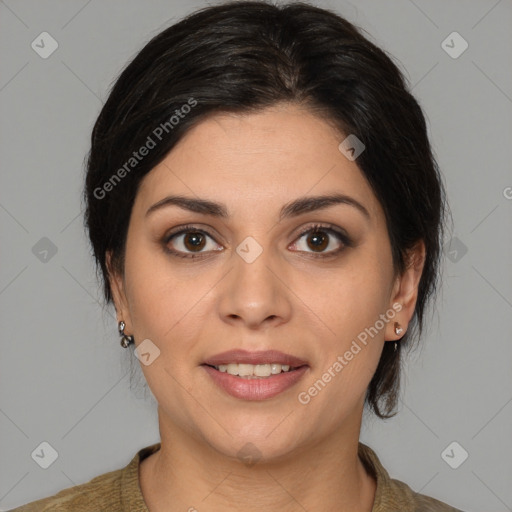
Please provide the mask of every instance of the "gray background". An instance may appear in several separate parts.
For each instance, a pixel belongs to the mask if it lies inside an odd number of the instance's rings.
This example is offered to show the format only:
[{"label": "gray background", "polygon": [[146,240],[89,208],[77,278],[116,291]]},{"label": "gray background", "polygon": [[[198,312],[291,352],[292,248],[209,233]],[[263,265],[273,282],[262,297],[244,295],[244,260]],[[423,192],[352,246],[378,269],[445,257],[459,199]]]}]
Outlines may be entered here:
[{"label": "gray background", "polygon": [[[130,389],[130,351],[120,348],[113,309],[102,314],[100,295],[82,225],[80,198],[83,160],[89,148],[90,130],[115,76],[151,36],[206,2],[198,1],[0,1],[1,75],[0,81],[1,177],[0,200],[1,245],[0,296],[1,334],[0,393],[0,509],[6,510],[127,465],[137,450],[159,440],[155,401]],[[510,160],[512,105],[512,1],[465,1],[350,1],[316,1],[319,6],[332,8],[369,32],[374,41],[398,59],[427,115],[433,146],[444,175],[455,224],[446,241],[444,286],[423,349],[415,353],[408,363],[399,415],[386,422],[365,415],[361,440],[373,447],[392,476],[408,483],[412,488],[470,512],[512,510],[512,349],[511,338],[512,278],[511,263],[512,176]],[[465,463],[452,470],[440,454],[455,440],[470,454]],[[60,47],[44,60],[30,46],[43,30],[50,33]],[[58,459],[45,471],[30,456],[44,440],[58,452]],[[470,44],[457,59],[448,55],[440,43],[455,30]],[[56,254],[40,252],[48,245],[45,236],[58,248]],[[457,447],[451,459],[461,457]]]}]

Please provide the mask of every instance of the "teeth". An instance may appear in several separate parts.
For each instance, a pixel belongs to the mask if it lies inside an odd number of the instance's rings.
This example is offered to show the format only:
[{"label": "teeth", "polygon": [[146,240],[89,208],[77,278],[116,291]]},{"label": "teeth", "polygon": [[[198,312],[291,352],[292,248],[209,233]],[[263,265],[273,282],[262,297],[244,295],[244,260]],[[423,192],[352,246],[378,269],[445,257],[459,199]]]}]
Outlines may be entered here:
[{"label": "teeth", "polygon": [[262,365],[258,365],[254,366],[253,375],[261,377],[267,377],[271,375],[271,365],[269,364],[264,364]]},{"label": "teeth", "polygon": [[238,371],[235,369],[230,365],[228,367],[228,373],[230,370],[237,371],[238,376],[249,376],[254,375],[253,368],[253,366],[248,364],[238,364]]},{"label": "teeth", "polygon": [[245,378],[256,377],[267,377],[278,374],[282,372],[287,372],[294,368],[289,365],[283,365],[276,363],[255,365],[249,364],[241,364],[231,363],[217,366],[214,367],[221,372],[226,372],[232,375],[239,376]]},{"label": "teeth", "polygon": [[277,374],[281,372],[281,365],[274,363],[270,365],[271,367],[271,374]]}]

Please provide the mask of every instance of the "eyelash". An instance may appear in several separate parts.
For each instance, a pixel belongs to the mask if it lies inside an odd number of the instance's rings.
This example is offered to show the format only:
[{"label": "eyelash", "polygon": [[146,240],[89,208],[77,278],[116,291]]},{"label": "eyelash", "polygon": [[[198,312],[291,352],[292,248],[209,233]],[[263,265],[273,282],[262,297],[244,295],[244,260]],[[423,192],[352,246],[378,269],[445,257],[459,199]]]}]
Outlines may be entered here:
[{"label": "eyelash", "polygon": [[[298,239],[309,233],[318,231],[333,234],[343,244],[341,248],[327,253],[308,253],[314,258],[325,258],[332,257],[343,251],[347,247],[352,247],[353,245],[352,240],[344,233],[336,229],[330,224],[325,225],[321,224],[315,224],[306,228],[300,232],[297,238]],[[180,228],[179,231],[169,233],[164,237],[163,241],[164,250],[171,255],[182,258],[194,259],[204,257],[207,253],[184,253],[169,248],[168,245],[172,239],[180,235],[193,232],[203,234],[213,239],[214,238],[209,232],[202,229],[199,229],[193,225],[185,225]]]}]

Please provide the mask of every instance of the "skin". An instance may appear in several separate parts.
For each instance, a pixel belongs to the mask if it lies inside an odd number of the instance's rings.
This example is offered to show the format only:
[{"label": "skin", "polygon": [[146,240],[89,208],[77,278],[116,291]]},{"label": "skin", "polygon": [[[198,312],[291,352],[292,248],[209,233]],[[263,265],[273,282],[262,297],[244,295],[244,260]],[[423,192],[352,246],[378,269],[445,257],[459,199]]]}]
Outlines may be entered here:
[{"label": "skin", "polygon": [[[143,496],[151,512],[195,510],[222,511],[245,510],[371,511],[377,486],[357,456],[365,392],[377,366],[385,342],[397,340],[393,325],[397,320],[405,330],[413,314],[424,260],[424,245],[420,242],[411,253],[411,264],[401,276],[394,273],[389,238],[381,206],[358,167],[337,149],[344,137],[332,125],[297,105],[281,104],[250,115],[217,114],[197,124],[144,179],[134,202],[127,237],[125,269],[123,276],[108,267],[118,319],[126,323],[125,333],[134,335],[136,345],[148,338],[159,348],[160,354],[150,365],[140,365],[158,404],[161,449],[141,463],[139,478]],[[201,364],[206,358],[233,348],[252,350],[276,349],[307,360],[310,368],[297,384],[272,399],[249,401],[232,397],[214,385]],[[298,392],[306,391],[346,351],[360,332],[371,325],[397,302],[403,309],[305,406],[298,401]],[[280,207],[299,197],[335,193],[350,195],[368,209],[368,219],[354,206],[339,204],[279,221]],[[190,259],[173,256],[164,251],[166,233],[186,223],[211,233],[202,237],[202,258]],[[231,216],[222,219],[169,206],[145,216],[147,209],[171,193],[223,202]],[[308,234],[300,236],[301,230],[316,223],[329,223],[346,231],[355,244],[347,247],[328,231],[326,244],[319,250]],[[248,235],[254,238],[264,250],[252,263],[247,263],[235,250]],[[250,441],[262,456],[256,464],[245,465],[236,453]],[[189,236],[178,235],[166,246],[190,255],[195,253]]]}]

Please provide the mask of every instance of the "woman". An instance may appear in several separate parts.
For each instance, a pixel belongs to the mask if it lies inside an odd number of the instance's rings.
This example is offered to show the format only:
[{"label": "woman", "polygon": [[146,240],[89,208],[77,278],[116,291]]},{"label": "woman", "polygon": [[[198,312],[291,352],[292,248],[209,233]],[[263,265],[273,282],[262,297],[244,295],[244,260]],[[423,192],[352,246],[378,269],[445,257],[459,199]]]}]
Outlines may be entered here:
[{"label": "woman", "polygon": [[299,2],[280,7],[262,2],[241,2],[206,8],[170,27],[151,40],[120,75],[94,127],[85,183],[86,225],[103,282],[106,302],[115,304],[122,347],[133,347],[158,406],[161,442],[138,451],[128,466],[15,510],[20,511],[261,511],[457,511],[441,501],[414,492],[407,484],[390,478],[373,450],[359,441],[364,404],[380,418],[392,417],[397,401],[402,350],[420,338],[427,307],[436,289],[445,213],[443,184],[429,144],[423,113],[392,60],[346,20],[328,11]]}]

